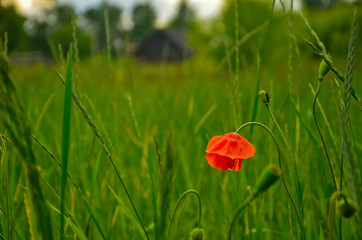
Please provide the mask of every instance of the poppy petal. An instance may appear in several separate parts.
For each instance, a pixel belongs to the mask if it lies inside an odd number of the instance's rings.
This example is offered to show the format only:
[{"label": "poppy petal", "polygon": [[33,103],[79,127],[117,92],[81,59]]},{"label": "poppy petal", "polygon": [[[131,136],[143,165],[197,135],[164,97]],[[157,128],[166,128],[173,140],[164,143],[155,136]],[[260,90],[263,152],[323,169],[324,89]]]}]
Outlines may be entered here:
[{"label": "poppy petal", "polygon": [[234,159],[234,164],[232,168],[229,170],[240,171],[241,169],[242,159]]},{"label": "poppy petal", "polygon": [[210,166],[220,170],[232,170],[239,171],[241,168],[241,159],[234,159],[236,160],[227,157],[216,154],[211,153],[207,153],[209,154],[206,154],[206,158]]},{"label": "poppy petal", "polygon": [[222,136],[215,136],[211,138],[207,146],[206,153],[209,149],[210,148],[218,141],[224,137]]},{"label": "poppy petal", "polygon": [[252,157],[255,153],[255,149],[253,145],[247,140],[243,137],[236,133],[228,133],[221,137],[219,135],[217,139],[211,139],[209,143],[206,152],[211,153],[218,154],[222,156],[226,156],[233,159],[246,159]]}]

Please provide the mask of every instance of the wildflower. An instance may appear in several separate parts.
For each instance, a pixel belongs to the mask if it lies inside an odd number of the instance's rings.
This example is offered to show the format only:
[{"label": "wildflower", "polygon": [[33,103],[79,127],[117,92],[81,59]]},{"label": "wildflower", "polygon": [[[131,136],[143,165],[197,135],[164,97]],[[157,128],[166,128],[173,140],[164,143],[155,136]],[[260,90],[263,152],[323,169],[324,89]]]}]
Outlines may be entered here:
[{"label": "wildflower", "polygon": [[254,146],[247,140],[243,137],[236,133],[232,132],[233,133],[228,133],[222,136],[216,136],[212,137],[208,144],[206,151],[206,158],[210,166],[220,170],[232,170],[237,171],[241,170],[242,159],[243,160],[254,156],[255,150]]}]

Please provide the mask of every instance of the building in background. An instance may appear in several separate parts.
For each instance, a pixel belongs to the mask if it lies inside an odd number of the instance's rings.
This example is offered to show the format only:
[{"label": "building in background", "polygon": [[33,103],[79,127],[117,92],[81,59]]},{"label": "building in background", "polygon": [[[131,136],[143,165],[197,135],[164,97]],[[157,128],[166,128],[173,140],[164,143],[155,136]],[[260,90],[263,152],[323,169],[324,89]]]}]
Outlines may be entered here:
[{"label": "building in background", "polygon": [[185,35],[185,31],[181,30],[156,30],[149,38],[140,44],[134,52],[138,59],[142,61],[154,61],[177,62],[182,61],[189,58],[193,56],[194,52],[188,45],[186,41]]}]

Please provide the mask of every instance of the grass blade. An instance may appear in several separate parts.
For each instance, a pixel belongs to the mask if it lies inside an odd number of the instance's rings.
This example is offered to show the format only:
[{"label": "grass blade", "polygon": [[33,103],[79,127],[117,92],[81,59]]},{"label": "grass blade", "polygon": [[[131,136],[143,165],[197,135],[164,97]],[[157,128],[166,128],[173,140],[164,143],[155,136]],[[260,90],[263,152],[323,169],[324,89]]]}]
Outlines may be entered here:
[{"label": "grass blade", "polygon": [[8,159],[6,146],[3,137],[3,136],[0,132],[0,138],[2,146],[1,148],[0,146],[0,167],[2,163],[2,158],[4,159],[5,165],[5,188],[6,214],[6,219],[7,235],[7,239],[9,240],[10,238],[10,220],[9,201],[9,168],[8,163],[9,165]]},{"label": "grass blade", "polygon": [[163,163],[163,168],[160,176],[159,193],[159,202],[158,209],[159,218],[158,218],[160,234],[159,235],[160,239],[165,239],[166,235],[166,231],[168,222],[168,215],[170,208],[169,204],[172,198],[172,189],[174,180],[176,159],[176,150],[174,144],[174,132],[173,128],[170,128],[167,138],[165,155]]},{"label": "grass blade", "polygon": [[71,44],[68,52],[66,80],[65,92],[64,103],[63,124],[62,139],[62,167],[61,183],[60,206],[60,213],[61,211],[60,218],[60,239],[64,239],[64,205],[65,189],[67,182],[68,155],[69,151],[70,131],[71,104],[72,90],[71,83],[72,85],[72,63],[73,53],[72,46]]},{"label": "grass blade", "polygon": [[[149,237],[144,225],[133,202],[131,197],[123,180],[107,147],[103,139],[100,135],[98,129],[95,124],[93,120],[78,97],[74,90],[72,90],[72,96],[78,108],[81,110],[82,114],[91,128],[95,136],[97,137],[101,144],[101,147],[106,154],[108,158],[111,163],[114,170],[126,194],[128,199],[131,204],[138,221],[142,228],[142,230],[147,239],[149,239]],[[61,74],[57,71],[59,77],[63,83],[64,85],[64,79]]]},{"label": "grass blade", "polygon": [[215,104],[213,104],[206,113],[205,113],[196,126],[194,130],[194,134],[196,134],[204,123],[205,123],[208,118],[213,112],[216,108],[218,106]]},{"label": "grass blade", "polygon": [[[92,219],[95,224],[95,225],[99,232],[102,237],[102,239],[106,239],[106,238],[99,224],[99,222],[96,217],[85,196],[80,188],[75,182],[72,176],[71,176],[68,171],[67,176],[68,178],[73,185],[79,193],[85,205],[85,206],[90,214]],[[38,145],[42,148],[49,157],[55,161],[60,168],[62,168],[62,166],[61,162],[57,159],[55,158],[54,154],[51,153],[37,138],[33,136],[33,138]],[[60,196],[59,198],[57,194],[57,198],[60,199]]]},{"label": "grass blade", "polygon": [[357,192],[356,190],[358,185],[357,183],[358,177],[356,173],[356,166],[353,155],[351,147],[352,147],[350,136],[348,129],[349,117],[348,112],[350,103],[350,99],[352,92],[352,80],[354,61],[355,50],[355,46],[357,34],[357,12],[355,12],[352,31],[349,45],[347,61],[347,68],[345,77],[343,98],[342,105],[341,127],[342,135],[342,150],[346,161],[348,182],[352,199],[356,202],[358,202],[357,197]]}]

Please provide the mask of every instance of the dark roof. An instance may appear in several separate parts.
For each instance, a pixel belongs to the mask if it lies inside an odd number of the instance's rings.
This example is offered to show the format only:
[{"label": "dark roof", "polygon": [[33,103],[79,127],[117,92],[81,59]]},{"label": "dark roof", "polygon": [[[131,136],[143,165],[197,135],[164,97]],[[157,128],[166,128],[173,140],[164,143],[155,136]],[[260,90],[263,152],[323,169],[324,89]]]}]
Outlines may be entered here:
[{"label": "dark roof", "polygon": [[185,31],[175,30],[156,30],[145,42],[141,43],[136,53],[137,57],[142,60],[151,61],[181,61],[185,59],[193,56],[193,51],[186,42],[185,35]]}]

